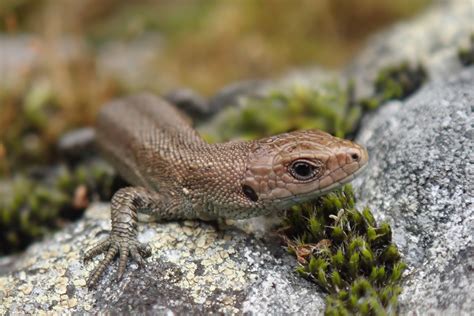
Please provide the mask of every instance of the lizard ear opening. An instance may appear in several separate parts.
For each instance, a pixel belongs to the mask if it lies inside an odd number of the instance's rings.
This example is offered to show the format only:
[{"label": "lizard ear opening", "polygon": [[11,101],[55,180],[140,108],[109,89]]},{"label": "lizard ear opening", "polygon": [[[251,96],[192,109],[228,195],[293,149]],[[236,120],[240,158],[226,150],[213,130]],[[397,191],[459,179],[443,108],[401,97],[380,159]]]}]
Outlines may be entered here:
[{"label": "lizard ear opening", "polygon": [[242,188],[243,192],[247,198],[254,202],[258,201],[258,196],[255,191],[254,189],[247,185],[243,185]]}]

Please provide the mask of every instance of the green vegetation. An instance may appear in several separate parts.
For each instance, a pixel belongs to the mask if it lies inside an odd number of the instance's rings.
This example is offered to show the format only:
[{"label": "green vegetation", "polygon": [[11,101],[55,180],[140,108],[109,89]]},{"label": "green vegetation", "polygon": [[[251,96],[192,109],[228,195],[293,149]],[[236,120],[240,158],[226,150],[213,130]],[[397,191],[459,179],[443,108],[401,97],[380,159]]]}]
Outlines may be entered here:
[{"label": "green vegetation", "polygon": [[[110,99],[112,95],[119,95],[122,90],[112,81],[106,80],[93,84],[77,79],[78,87],[62,86],[55,86],[54,82],[44,78],[29,75],[24,78],[21,88],[9,90],[0,88],[0,178],[10,176],[23,171],[29,167],[50,164],[58,161],[59,156],[56,147],[60,135],[69,130],[86,125],[92,125],[95,115],[93,108],[95,102],[104,102]],[[90,95],[83,95],[84,90],[88,90]],[[78,61],[78,66],[86,66]]]},{"label": "green vegetation", "polygon": [[474,64],[474,32],[470,37],[470,43],[469,47],[465,48],[460,48],[458,51],[458,58],[462,65],[466,67]]},{"label": "green vegetation", "polygon": [[[407,0],[393,1],[363,0],[341,4],[341,0],[305,1],[303,6],[284,0],[272,0],[270,15],[263,1],[137,1],[109,0],[105,1],[5,0],[0,2],[0,33],[2,40],[13,39],[19,35],[31,35],[28,51],[36,55],[34,65],[15,68],[15,83],[0,82],[0,177],[10,176],[30,164],[54,163],[56,155],[54,145],[61,134],[75,127],[91,124],[100,105],[116,96],[145,88],[164,93],[171,87],[188,86],[205,94],[212,93],[227,83],[244,78],[267,77],[283,72],[296,65],[319,64],[336,66],[345,63],[371,33],[392,22],[415,14],[430,4],[431,0]],[[109,44],[119,43],[134,49],[142,49],[153,55],[152,67],[156,67],[157,80],[144,87],[129,87],[124,79],[115,73],[102,72],[103,48]],[[347,129],[339,118],[323,118],[338,121],[336,128],[331,128],[332,123],[318,122],[315,126],[340,134]],[[147,40],[153,42],[158,38],[163,39],[160,49],[150,52]],[[72,46],[73,56],[65,57],[59,49],[64,44]],[[279,129],[290,129],[294,126],[312,126],[308,119]],[[316,104],[340,102],[345,96],[332,95],[340,100],[318,100]],[[347,124],[352,126],[356,112],[349,108]],[[285,103],[293,97],[280,95]],[[310,111],[319,115],[319,110],[310,107]],[[339,115],[339,107],[334,113],[326,115]]]},{"label": "green vegetation", "polygon": [[370,315],[395,315],[397,311],[397,298],[401,291],[400,283],[403,272],[407,266],[401,261],[398,249],[392,242],[391,229],[387,223],[377,224],[368,207],[359,212],[355,207],[355,199],[351,186],[347,184],[343,189],[329,194],[312,202],[297,206],[288,211],[286,217],[286,227],[282,229],[289,251],[297,257],[299,264],[296,271],[304,277],[318,284],[327,294],[325,315],[349,315],[353,314]]},{"label": "green vegetation", "polygon": [[36,163],[38,164],[47,162],[54,153],[54,149],[47,131],[50,117],[54,117],[57,107],[49,86],[43,82],[38,81],[37,83],[29,87],[19,102],[16,95],[0,91],[0,102],[2,106],[0,109],[0,124],[6,125],[9,129],[0,130],[1,141],[0,145],[3,149],[0,152],[0,176],[8,174],[13,170],[19,170],[23,167]]},{"label": "green vegetation", "polygon": [[423,66],[419,65],[411,65],[407,62],[403,62],[398,65],[390,66],[380,70],[374,82],[375,95],[360,101],[360,103],[365,109],[372,110],[376,108],[381,104],[389,100],[402,100],[409,96],[419,89],[423,83],[427,80],[427,74]]},{"label": "green vegetation", "polygon": [[[87,54],[91,53],[93,58],[104,44],[114,41],[135,45],[150,34],[162,39],[163,45],[155,52],[148,52],[156,57],[156,71],[158,79],[152,88],[158,91],[177,86],[189,86],[205,94],[211,93],[226,83],[250,77],[268,77],[285,71],[290,67],[318,64],[336,67],[346,63],[372,33],[397,21],[413,16],[428,6],[433,0],[401,0],[395,1],[361,0],[357,1],[325,0],[314,1],[306,0],[299,4],[286,0],[225,1],[207,0],[180,1],[114,0],[96,1],[54,0],[1,0],[0,5],[0,32],[13,34],[29,33],[42,36],[47,35],[55,38],[39,38],[43,41],[73,36],[82,44],[87,45]],[[65,69],[59,60],[46,60],[56,71]],[[55,75],[47,65],[41,72],[48,77]],[[74,79],[82,70],[76,70],[70,73]]]},{"label": "green vegetation", "polygon": [[96,199],[109,199],[118,185],[115,173],[109,166],[99,162],[92,162],[77,167],[72,170],[63,166],[53,170],[45,170],[31,171],[29,176],[17,176],[13,180],[0,182],[0,241],[0,255],[6,254],[23,249],[33,240],[41,237],[52,229],[63,226],[65,221],[75,219],[81,216],[85,208],[89,205],[89,201]]},{"label": "green vegetation", "polygon": [[352,84],[345,90],[335,83],[328,83],[318,90],[309,90],[308,88],[296,87],[287,93],[276,91],[265,97],[248,99],[243,108],[227,108],[223,114],[221,119],[216,122],[211,130],[202,129],[204,136],[211,141],[225,141],[237,137],[245,139],[254,139],[299,129],[321,129],[339,137],[343,137],[353,132],[361,116],[361,108],[354,103],[351,97],[352,93]]},{"label": "green vegetation", "polygon": [[404,99],[419,89],[427,78],[426,72],[421,65],[411,66],[407,62],[403,62],[398,65],[385,68],[380,70],[374,82],[374,96],[360,100],[354,100],[354,86],[351,82],[345,90],[336,82],[326,84],[316,89],[310,89],[297,86],[288,91],[274,91],[263,97],[250,97],[244,100],[241,108],[231,107],[227,109],[208,127],[202,129],[202,133],[210,142],[231,140],[237,136],[243,139],[254,139],[299,129],[321,129],[339,137],[352,137],[358,129],[363,113],[375,109],[388,100],[395,99]]}]

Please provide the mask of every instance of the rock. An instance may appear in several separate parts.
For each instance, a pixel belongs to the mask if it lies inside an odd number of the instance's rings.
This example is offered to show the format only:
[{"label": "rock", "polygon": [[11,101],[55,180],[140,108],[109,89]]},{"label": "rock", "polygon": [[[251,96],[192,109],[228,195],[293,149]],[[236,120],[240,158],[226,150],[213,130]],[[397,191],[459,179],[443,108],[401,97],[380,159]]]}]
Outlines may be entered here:
[{"label": "rock", "polygon": [[0,314],[19,314],[44,312],[71,313],[93,313],[106,312],[110,313],[149,312],[154,314],[177,313],[242,313],[251,311],[260,314],[278,314],[301,313],[308,314],[323,310],[324,301],[316,285],[301,278],[294,272],[295,259],[285,251],[274,237],[266,240],[255,238],[233,227],[219,230],[208,223],[191,221],[164,223],[152,223],[140,225],[139,240],[148,243],[153,249],[153,256],[147,259],[147,270],[138,270],[136,264],[130,262],[123,280],[118,284],[115,279],[116,265],[108,269],[95,290],[88,291],[85,285],[85,279],[97,262],[83,264],[81,258],[83,251],[106,236],[105,232],[110,229],[108,205],[96,205],[88,210],[84,218],[44,241],[33,245],[22,255],[11,260],[7,257],[0,260]]},{"label": "rock", "polygon": [[226,107],[234,105],[238,105],[240,102],[240,97],[254,96],[259,94],[259,93],[269,82],[265,80],[259,80],[256,79],[252,80],[247,80],[234,83],[228,85],[219,90],[215,95],[210,98],[209,103],[209,109],[212,114],[219,112]]},{"label": "rock", "polygon": [[365,49],[350,63],[345,71],[345,75],[355,80],[357,88],[357,97],[365,97],[373,94],[373,82],[380,70],[385,67],[397,65],[404,61],[414,64],[420,63],[428,71],[428,77],[434,80],[445,78],[460,71],[462,67],[457,55],[459,48],[468,45],[470,35],[474,32],[473,25],[473,13],[472,2],[463,0],[454,0],[450,1],[441,1],[437,2],[425,12],[411,20],[398,23],[385,31],[377,34],[371,39]]},{"label": "rock", "polygon": [[169,92],[164,95],[164,99],[178,107],[182,111],[188,115],[193,118],[193,122],[198,120],[202,120],[209,116],[210,112],[209,105],[206,99],[195,91],[191,89],[187,88],[178,88],[180,89],[175,89]]},{"label": "rock", "polygon": [[57,147],[58,152],[68,160],[66,161],[72,162],[83,159],[88,158],[95,156],[96,152],[95,147],[95,131],[93,127],[84,127],[82,128],[76,129],[68,132],[61,136],[58,142]]},{"label": "rock", "polygon": [[401,297],[402,313],[417,312],[423,314],[433,311],[444,314],[470,314],[474,309],[474,247],[472,242],[474,234],[474,186],[473,167],[474,159],[473,146],[474,66],[449,79],[431,83],[405,102],[392,102],[384,106],[363,124],[358,140],[367,146],[371,158],[366,176],[357,180],[360,202],[369,206],[379,218],[389,222],[392,226],[394,242],[398,245],[410,267]]}]

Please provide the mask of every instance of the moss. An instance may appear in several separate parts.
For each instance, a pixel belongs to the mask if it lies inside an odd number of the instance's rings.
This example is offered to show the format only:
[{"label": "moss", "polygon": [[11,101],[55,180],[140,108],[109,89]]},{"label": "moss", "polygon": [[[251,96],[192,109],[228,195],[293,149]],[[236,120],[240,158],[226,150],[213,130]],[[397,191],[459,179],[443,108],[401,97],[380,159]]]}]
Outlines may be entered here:
[{"label": "moss", "polygon": [[406,62],[404,62],[399,65],[392,67],[388,67],[381,70],[375,81],[375,85],[376,93],[383,96],[384,100],[395,99],[403,99],[415,92],[423,83],[428,78],[425,69],[420,65],[413,66]]},{"label": "moss", "polygon": [[470,43],[469,47],[465,48],[460,48],[458,51],[458,56],[459,60],[463,66],[467,67],[474,64],[474,32],[470,37]]},{"label": "moss", "polygon": [[99,162],[92,162],[85,165],[81,165],[73,170],[63,167],[59,167],[53,170],[45,170],[47,176],[32,174],[15,177],[12,181],[0,183],[0,241],[0,255],[11,253],[23,249],[32,241],[41,237],[51,230],[62,226],[65,221],[74,219],[80,216],[91,200],[98,199],[109,199],[117,185],[117,178],[114,172],[109,166]]},{"label": "moss", "polygon": [[42,80],[32,80],[28,85],[28,90],[24,91],[24,95],[20,95],[15,91],[8,92],[0,89],[0,126],[0,144],[3,148],[3,155],[0,153],[0,177],[12,173],[28,166],[40,164],[53,160],[55,156],[54,143],[55,139],[52,136],[51,130],[53,127],[51,123],[51,118],[54,118],[58,110],[57,102],[48,81]]},{"label": "moss", "polygon": [[367,110],[375,110],[379,105],[388,100],[402,100],[409,96],[419,89],[427,79],[427,74],[425,68],[419,64],[417,65],[412,65],[407,62],[403,62],[397,65],[387,67],[380,70],[374,82],[374,87],[375,93],[372,97],[365,98],[359,101],[363,108]]},{"label": "moss", "polygon": [[[0,177],[10,177],[16,173],[37,165],[53,164],[58,162],[57,141],[61,134],[78,126],[91,125],[98,105],[115,95],[121,94],[125,90],[110,75],[100,79],[89,77],[94,68],[87,56],[79,56],[72,60],[57,66],[62,68],[64,74],[71,74],[80,70],[80,75],[70,80],[53,80],[45,76],[40,76],[35,72],[26,71],[19,74],[18,79],[15,83],[6,87],[0,87]],[[75,87],[68,90],[67,82],[75,82]],[[91,82],[95,82],[92,90]]]},{"label": "moss", "polygon": [[257,98],[249,98],[246,103],[241,109],[229,108],[223,114],[221,120],[212,131],[204,131],[205,138],[212,141],[225,141],[237,137],[245,139],[252,139],[300,129],[320,129],[341,137],[353,131],[361,115],[360,108],[352,102],[352,85],[345,89],[335,83],[328,83],[318,90],[312,90],[296,86],[288,92],[276,91],[265,97]]},{"label": "moss", "polygon": [[326,302],[325,315],[349,315],[353,314],[374,315],[397,314],[397,298],[401,291],[400,282],[406,266],[402,261],[397,247],[392,243],[390,226],[386,223],[377,224],[371,212],[368,208],[358,211],[355,207],[355,200],[351,185],[347,185],[338,191],[329,194],[314,201],[300,206],[296,206],[289,210],[285,218],[286,224],[283,237],[286,241],[289,252],[295,254],[299,263],[296,271],[304,277],[316,283],[328,294]]},{"label": "moss", "polygon": [[404,99],[420,88],[427,78],[426,70],[420,65],[413,66],[405,61],[395,66],[391,66],[380,70],[374,83],[374,95],[360,100],[354,100],[354,84],[351,82],[345,89],[335,82],[328,82],[317,89],[312,89],[296,86],[288,91],[274,91],[263,97],[248,97],[240,108],[232,107],[227,108],[211,126],[201,130],[201,134],[210,142],[225,141],[239,137],[243,139],[254,139],[300,129],[320,129],[336,136],[350,138],[355,135],[360,125],[360,121],[363,113],[377,108],[384,102],[391,99]]}]

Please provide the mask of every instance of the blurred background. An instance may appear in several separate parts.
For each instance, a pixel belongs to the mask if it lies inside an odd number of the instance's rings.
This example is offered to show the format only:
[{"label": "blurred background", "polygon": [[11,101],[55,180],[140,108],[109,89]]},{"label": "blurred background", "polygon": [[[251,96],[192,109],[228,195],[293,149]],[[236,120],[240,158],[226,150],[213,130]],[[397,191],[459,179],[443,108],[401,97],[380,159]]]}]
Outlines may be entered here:
[{"label": "blurred background", "polygon": [[[228,1],[206,0],[142,0],[136,1],[114,0],[1,0],[0,8],[0,199],[8,198],[8,203],[0,200],[0,237],[2,241],[8,240],[9,247],[0,248],[0,254],[21,248],[31,239],[44,233],[43,226],[38,227],[30,223],[47,222],[48,227],[59,227],[57,216],[71,205],[64,202],[73,196],[76,209],[83,209],[87,204],[78,192],[79,184],[89,181],[87,170],[62,171],[50,182],[42,180],[42,187],[30,181],[35,177],[43,179],[44,169],[33,169],[39,165],[52,165],[58,162],[57,140],[64,132],[93,123],[97,111],[104,102],[114,97],[146,89],[161,94],[177,88],[188,87],[205,96],[210,96],[226,85],[240,80],[275,77],[291,70],[319,65],[329,68],[338,68],[349,62],[371,34],[395,22],[415,15],[430,4],[431,0],[317,0],[244,0]],[[92,177],[111,182],[106,172],[99,168]],[[52,185],[58,189],[58,195],[52,195]],[[16,179],[18,174],[27,174],[20,180]]]},{"label": "blurred background", "polygon": [[[41,142],[52,143],[64,130],[92,123],[98,107],[113,96],[146,89],[162,93],[178,87],[190,87],[205,95],[209,95],[230,82],[251,78],[263,78],[277,75],[296,67],[315,65],[338,67],[347,62],[362,45],[370,34],[398,20],[412,16],[428,5],[430,0],[359,0],[355,1],[337,0],[305,0],[296,2],[288,0],[246,0],[230,1],[196,0],[192,1],[160,0],[127,1],[123,0],[34,0],[2,0],[0,6],[0,137],[0,174],[13,172],[4,161],[17,147],[10,147],[26,127],[20,126],[28,115],[33,117],[40,106],[48,106],[47,117],[32,118]],[[44,159],[48,160],[47,150],[38,149]],[[30,136],[30,145],[35,148],[35,141]]]}]

